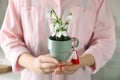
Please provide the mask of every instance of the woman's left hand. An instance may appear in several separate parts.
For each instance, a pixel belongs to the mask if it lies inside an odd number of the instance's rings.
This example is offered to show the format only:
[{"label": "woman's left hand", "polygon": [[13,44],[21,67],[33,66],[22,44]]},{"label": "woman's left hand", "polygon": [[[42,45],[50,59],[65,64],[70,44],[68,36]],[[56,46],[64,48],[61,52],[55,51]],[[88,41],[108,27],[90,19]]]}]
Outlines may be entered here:
[{"label": "woman's left hand", "polygon": [[80,68],[80,64],[75,65],[77,64],[72,64],[70,60],[64,65],[60,66],[58,66],[58,67],[55,71],[54,73],[57,74],[71,74],[75,72]]}]

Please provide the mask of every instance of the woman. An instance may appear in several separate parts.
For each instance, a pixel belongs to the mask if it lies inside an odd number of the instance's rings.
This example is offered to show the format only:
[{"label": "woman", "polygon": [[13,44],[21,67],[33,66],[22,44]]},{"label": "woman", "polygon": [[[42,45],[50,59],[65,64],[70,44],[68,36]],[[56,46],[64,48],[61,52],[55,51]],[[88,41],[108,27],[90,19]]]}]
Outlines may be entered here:
[{"label": "woman", "polygon": [[[109,8],[106,0],[50,0],[52,1],[44,0],[9,0],[9,2],[6,14],[2,28],[0,34],[0,40],[1,46],[3,50],[5,53],[6,57],[11,63],[14,72],[21,71],[21,80],[91,80],[91,74],[92,74],[96,73],[99,69],[105,65],[107,61],[111,58],[115,49],[115,25]],[[72,36],[77,37],[81,43],[78,49],[80,55],[79,60],[80,60],[80,64],[76,65],[72,64],[68,61],[67,63],[60,62],[54,58],[51,57],[47,48],[47,39],[50,34],[49,29],[48,18],[46,17],[48,13],[51,8],[53,8],[59,16],[62,16],[63,20],[65,19],[69,11],[71,11],[72,15],[72,19],[69,25],[70,32],[69,35]]]}]

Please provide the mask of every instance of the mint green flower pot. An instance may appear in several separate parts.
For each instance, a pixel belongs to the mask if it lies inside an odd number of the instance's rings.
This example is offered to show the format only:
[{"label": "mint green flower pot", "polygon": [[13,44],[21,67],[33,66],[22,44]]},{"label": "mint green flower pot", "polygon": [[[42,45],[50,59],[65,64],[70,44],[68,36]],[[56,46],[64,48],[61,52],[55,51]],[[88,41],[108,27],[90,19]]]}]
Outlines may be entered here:
[{"label": "mint green flower pot", "polygon": [[[73,38],[68,39],[70,40],[65,41],[61,41],[51,40],[49,37],[48,42],[48,48],[51,56],[61,61],[62,61],[66,62],[69,56],[69,51],[72,49],[73,45],[72,47]],[[78,40],[77,42],[77,47],[78,45]]]}]

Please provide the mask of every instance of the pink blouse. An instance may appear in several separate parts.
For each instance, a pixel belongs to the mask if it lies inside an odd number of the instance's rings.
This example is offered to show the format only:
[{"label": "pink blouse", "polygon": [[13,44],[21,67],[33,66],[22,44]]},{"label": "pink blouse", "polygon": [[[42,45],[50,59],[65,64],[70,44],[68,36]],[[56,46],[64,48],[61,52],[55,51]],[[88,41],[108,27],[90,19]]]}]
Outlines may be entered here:
[{"label": "pink blouse", "polygon": [[[108,8],[107,0],[9,0],[9,2],[2,28],[0,32],[0,44],[2,48],[5,53],[6,57],[11,63],[14,72],[19,71],[21,71],[21,80],[91,80],[91,76],[89,75],[96,73],[99,69],[105,65],[107,61],[111,58],[115,49],[115,26],[111,12],[109,6]],[[57,75],[51,74],[45,75],[38,73],[33,72],[27,69],[23,69],[18,65],[17,60],[19,55],[25,52],[29,53],[36,57],[44,54],[48,53],[47,45],[47,41],[49,34],[50,36],[49,28],[48,19],[47,15],[49,11],[52,7],[57,13],[57,15],[62,16],[63,20],[65,20],[67,16],[68,12],[72,12],[72,20],[70,21],[69,28],[69,36],[78,38],[80,42],[78,49],[81,56],[85,54],[90,54],[94,56],[95,60],[95,66],[92,66],[94,67],[87,66],[83,68],[81,68],[73,74],[65,76],[66,75]],[[95,67],[94,71],[93,69]]]}]

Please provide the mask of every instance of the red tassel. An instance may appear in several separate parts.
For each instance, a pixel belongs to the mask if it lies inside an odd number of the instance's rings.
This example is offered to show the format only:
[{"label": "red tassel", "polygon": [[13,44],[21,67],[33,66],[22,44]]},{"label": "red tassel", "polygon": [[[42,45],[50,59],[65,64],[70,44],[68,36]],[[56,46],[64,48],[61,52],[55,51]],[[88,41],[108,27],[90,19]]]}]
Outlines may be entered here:
[{"label": "red tassel", "polygon": [[80,63],[78,52],[77,50],[73,50],[72,56],[71,57],[71,61],[72,63],[77,65],[78,64]]}]

